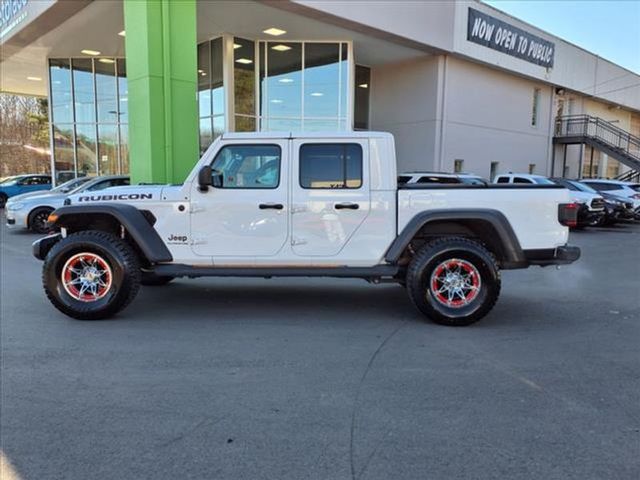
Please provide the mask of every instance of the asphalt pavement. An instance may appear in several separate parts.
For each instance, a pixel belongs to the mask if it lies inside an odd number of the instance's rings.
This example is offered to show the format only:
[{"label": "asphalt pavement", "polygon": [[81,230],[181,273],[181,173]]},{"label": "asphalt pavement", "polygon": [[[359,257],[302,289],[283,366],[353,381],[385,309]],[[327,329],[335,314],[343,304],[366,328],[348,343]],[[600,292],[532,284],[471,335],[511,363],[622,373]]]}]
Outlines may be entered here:
[{"label": "asphalt pavement", "polygon": [[584,249],[581,261],[566,267],[503,272],[503,294],[490,316],[468,328],[448,328],[425,322],[409,303],[406,292],[399,285],[372,285],[356,280],[312,279],[216,279],[178,280],[166,287],[144,287],[132,305],[111,321],[78,322],[62,315],[47,302],[40,283],[41,263],[31,256],[30,244],[37,236],[0,230],[1,385],[0,448],[19,479],[326,479],[335,480],[394,479],[638,479],[640,475],[640,224],[572,233],[571,241]]}]

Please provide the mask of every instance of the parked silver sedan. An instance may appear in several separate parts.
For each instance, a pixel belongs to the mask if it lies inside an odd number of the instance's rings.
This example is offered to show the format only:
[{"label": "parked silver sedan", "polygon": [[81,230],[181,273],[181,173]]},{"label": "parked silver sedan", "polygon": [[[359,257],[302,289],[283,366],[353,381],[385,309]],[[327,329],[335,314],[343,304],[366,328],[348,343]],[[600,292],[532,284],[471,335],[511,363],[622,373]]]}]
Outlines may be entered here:
[{"label": "parked silver sedan", "polygon": [[40,194],[25,194],[10,198],[5,207],[7,226],[11,229],[28,229],[37,233],[47,233],[46,221],[50,213],[57,208],[61,207],[68,195],[88,191],[96,191],[117,186],[129,185],[129,176],[116,175],[115,176],[85,177],[71,180],[47,192],[37,192]]}]

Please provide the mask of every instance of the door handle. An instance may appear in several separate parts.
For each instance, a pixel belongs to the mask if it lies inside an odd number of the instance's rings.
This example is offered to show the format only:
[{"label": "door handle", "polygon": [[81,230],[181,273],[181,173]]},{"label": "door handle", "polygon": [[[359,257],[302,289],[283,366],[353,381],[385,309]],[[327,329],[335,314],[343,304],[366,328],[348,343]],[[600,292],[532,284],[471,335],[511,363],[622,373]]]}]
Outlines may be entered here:
[{"label": "door handle", "polygon": [[266,209],[270,209],[281,210],[285,207],[281,204],[273,203],[261,203],[263,204],[259,204],[259,209],[263,210]]},{"label": "door handle", "polygon": [[359,209],[359,204],[355,203],[346,202],[344,203],[339,203],[334,205],[334,208],[338,210],[343,209],[348,209],[355,210]]}]

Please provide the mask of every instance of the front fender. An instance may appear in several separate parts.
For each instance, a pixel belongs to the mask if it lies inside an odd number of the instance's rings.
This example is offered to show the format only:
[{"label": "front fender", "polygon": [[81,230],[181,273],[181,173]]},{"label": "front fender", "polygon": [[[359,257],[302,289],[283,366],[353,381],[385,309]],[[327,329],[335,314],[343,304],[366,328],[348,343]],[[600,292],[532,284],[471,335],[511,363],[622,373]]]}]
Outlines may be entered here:
[{"label": "front fender", "polygon": [[167,247],[142,211],[131,205],[123,204],[111,204],[96,203],[89,205],[79,205],[65,206],[57,209],[49,216],[51,226],[59,228],[70,228],[74,230],[87,230],[91,224],[92,217],[108,217],[114,220],[123,227],[145,257],[150,263],[171,262],[173,258]]}]

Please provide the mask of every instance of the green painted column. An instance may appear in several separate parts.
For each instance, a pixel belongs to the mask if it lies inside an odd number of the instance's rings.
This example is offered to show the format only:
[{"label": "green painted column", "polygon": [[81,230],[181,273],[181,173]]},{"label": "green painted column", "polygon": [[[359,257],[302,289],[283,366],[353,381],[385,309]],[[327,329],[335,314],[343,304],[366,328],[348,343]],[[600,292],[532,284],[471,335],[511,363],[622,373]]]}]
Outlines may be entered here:
[{"label": "green painted column", "polygon": [[198,160],[199,154],[198,118],[196,97],[197,81],[196,0],[124,0],[124,13],[126,37],[126,60],[129,102],[130,171],[133,183],[144,182],[182,182]]}]

